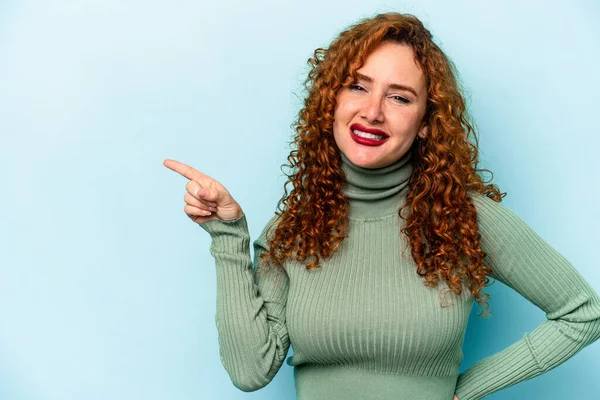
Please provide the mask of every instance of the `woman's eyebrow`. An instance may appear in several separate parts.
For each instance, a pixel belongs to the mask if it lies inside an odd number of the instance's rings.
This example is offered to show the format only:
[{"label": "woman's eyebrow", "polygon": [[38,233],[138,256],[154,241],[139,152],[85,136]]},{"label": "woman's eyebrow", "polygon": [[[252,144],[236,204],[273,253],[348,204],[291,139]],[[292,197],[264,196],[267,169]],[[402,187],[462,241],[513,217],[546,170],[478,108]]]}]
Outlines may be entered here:
[{"label": "woman's eyebrow", "polygon": [[[415,95],[415,97],[418,97],[416,90],[409,86],[393,83],[388,86],[393,89],[409,91]],[[373,80],[372,78],[368,76],[358,72],[356,72],[357,77],[367,82],[371,83]]]}]

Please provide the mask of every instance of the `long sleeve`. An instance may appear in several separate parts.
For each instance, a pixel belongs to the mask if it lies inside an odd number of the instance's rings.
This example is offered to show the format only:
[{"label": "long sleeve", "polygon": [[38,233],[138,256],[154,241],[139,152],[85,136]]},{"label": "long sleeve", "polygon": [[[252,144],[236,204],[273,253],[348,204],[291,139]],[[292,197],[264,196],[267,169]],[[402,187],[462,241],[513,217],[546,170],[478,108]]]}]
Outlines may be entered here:
[{"label": "long sleeve", "polygon": [[238,219],[231,221],[212,220],[199,225],[210,234],[212,241],[210,252],[215,260],[217,284],[217,299],[216,322],[221,360],[234,385],[242,391],[254,391],[266,386],[273,378],[285,359],[290,345],[285,320],[285,312],[289,283],[288,277],[283,269],[272,269],[259,275],[256,268],[262,261],[259,255],[268,250],[267,237],[267,230],[276,217],[272,218],[254,244],[254,262],[251,261],[249,249],[250,238],[245,214]]},{"label": "long sleeve", "polygon": [[546,242],[526,223],[511,210],[478,193],[473,193],[472,198],[477,209],[482,248],[487,254],[485,263],[493,269],[492,277],[511,287],[545,312],[547,320],[530,333],[525,333],[522,339],[501,351],[479,361],[459,375],[455,391],[460,400],[480,399],[494,392],[535,377],[560,365],[586,346],[600,338],[600,298],[569,261]]}]

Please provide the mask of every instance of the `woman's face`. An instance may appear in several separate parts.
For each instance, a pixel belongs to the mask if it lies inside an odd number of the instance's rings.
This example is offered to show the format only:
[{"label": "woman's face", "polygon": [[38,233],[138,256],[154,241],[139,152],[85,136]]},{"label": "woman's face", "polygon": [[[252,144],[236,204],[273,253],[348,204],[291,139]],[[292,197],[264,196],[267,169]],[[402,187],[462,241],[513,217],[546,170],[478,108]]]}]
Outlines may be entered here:
[{"label": "woman's face", "polygon": [[[403,44],[384,42],[367,57],[363,66],[358,69],[358,81],[349,87],[340,89],[337,95],[337,103],[334,113],[333,135],[336,143],[341,152],[354,164],[366,168],[381,168],[392,164],[397,161],[409,150],[416,136],[425,137],[428,127],[421,126],[427,103],[427,91],[425,85],[425,77],[421,69],[416,63],[412,48]],[[374,140],[355,136],[356,130],[369,132],[379,136]]]}]

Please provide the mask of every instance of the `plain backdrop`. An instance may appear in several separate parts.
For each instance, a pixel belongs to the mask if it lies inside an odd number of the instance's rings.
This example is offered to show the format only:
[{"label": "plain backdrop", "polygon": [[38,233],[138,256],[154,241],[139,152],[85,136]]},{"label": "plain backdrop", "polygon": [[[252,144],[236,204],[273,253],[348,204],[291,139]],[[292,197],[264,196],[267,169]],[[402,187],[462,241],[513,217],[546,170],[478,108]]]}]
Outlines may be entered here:
[{"label": "plain backdrop", "polygon": [[[508,193],[503,202],[572,262],[594,289],[600,290],[598,239],[600,183],[598,179],[598,94],[600,90],[600,4],[596,1],[438,1],[272,0],[236,1],[4,0],[0,4],[0,356],[0,400],[193,399],[294,399],[292,368],[285,363],[268,387],[249,394],[235,389],[220,362],[215,323],[215,272],[208,234],[185,216],[183,197],[187,180],[161,165],[166,157],[183,161],[221,181],[245,210],[253,240],[260,233],[283,193],[284,176],[279,166],[286,163],[294,119],[301,105],[308,58],[356,20],[386,11],[408,12],[420,17],[455,64],[480,137],[481,167],[490,168],[500,189]],[[546,319],[543,312],[499,282],[488,288],[494,317],[481,321],[476,304],[468,326],[461,369],[511,344]],[[559,367],[539,377],[492,395],[489,399],[597,399],[599,394],[600,344],[594,343]]]}]

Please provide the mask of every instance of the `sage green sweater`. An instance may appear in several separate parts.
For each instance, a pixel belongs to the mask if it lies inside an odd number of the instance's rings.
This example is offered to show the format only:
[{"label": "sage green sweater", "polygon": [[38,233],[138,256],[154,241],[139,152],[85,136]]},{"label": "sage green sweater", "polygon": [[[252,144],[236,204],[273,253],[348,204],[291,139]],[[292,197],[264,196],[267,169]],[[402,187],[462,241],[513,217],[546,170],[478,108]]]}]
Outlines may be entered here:
[{"label": "sage green sweater", "polygon": [[405,198],[411,168],[410,151],[393,165],[373,170],[357,167],[342,154],[342,167],[346,175],[345,196],[350,200],[349,235],[330,259],[321,261],[321,268],[308,270],[296,260],[287,260],[285,268],[257,274],[259,255],[268,250],[268,227],[276,221],[273,216],[254,243],[254,260],[250,254],[250,238],[245,215],[233,221],[212,220],[200,225],[211,237],[210,251],[216,262],[217,290],[216,322],[222,363],[235,386],[244,391],[259,390],[271,381],[286,358],[291,343],[294,354],[286,360],[294,369],[297,400],[374,400],[378,399],[451,400],[455,391],[460,400],[480,399],[489,394],[541,374],[557,366],[600,337],[600,298],[570,263],[511,210],[478,193],[470,193],[477,210],[482,249],[487,253],[485,263],[493,269],[492,277],[511,287],[545,312],[547,321],[509,347],[478,362],[459,375],[465,331],[474,300],[467,289],[460,296],[448,295],[451,305],[440,306],[440,290],[447,286],[442,282],[435,288],[425,287],[408,249],[403,253],[407,240],[400,232],[403,222],[397,212]]}]

